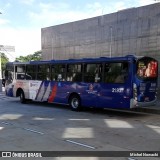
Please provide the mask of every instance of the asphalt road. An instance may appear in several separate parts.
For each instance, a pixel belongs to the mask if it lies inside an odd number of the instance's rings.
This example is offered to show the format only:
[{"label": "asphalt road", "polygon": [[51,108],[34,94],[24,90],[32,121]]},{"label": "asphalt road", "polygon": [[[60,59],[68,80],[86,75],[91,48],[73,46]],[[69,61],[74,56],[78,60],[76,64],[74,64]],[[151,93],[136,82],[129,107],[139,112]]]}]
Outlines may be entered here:
[{"label": "asphalt road", "polygon": [[[160,116],[155,114],[147,114],[131,112],[124,112],[109,110],[86,109],[84,112],[77,112],[71,111],[69,107],[57,105],[31,102],[26,104],[21,104],[18,98],[13,98],[7,97],[0,93],[0,151],[132,151],[160,151]],[[40,158],[43,159],[68,160],[72,159],[100,160],[105,159],[110,160],[114,159],[121,160],[132,160],[131,157],[122,157],[118,158],[108,157],[71,157],[65,158],[60,156],[53,158]],[[157,160],[160,158],[146,157],[133,157],[133,160],[150,160],[154,159]],[[7,159],[16,159],[14,158],[4,158]],[[29,159],[35,159],[34,157]]]}]

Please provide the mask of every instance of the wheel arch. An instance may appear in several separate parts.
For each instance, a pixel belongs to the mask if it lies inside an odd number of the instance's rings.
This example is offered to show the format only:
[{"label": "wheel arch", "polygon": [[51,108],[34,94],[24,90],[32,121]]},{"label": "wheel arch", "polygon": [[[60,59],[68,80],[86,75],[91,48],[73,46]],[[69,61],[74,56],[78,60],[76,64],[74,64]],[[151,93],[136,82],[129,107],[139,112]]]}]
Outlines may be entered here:
[{"label": "wheel arch", "polygon": [[80,96],[77,92],[73,92],[69,94],[71,95],[68,96],[68,103],[70,103],[70,100],[72,96],[77,96],[80,100],[81,102],[81,97]]},{"label": "wheel arch", "polygon": [[22,88],[18,88],[16,92],[16,97],[19,97],[21,92],[22,90],[24,94],[24,92]]}]

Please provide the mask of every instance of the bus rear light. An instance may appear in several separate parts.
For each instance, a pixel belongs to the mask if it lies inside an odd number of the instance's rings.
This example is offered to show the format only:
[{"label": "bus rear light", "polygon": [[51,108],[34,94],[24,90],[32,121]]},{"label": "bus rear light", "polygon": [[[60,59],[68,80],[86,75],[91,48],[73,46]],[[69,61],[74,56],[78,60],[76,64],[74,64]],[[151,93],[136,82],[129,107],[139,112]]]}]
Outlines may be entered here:
[{"label": "bus rear light", "polygon": [[133,89],[137,89],[137,86],[134,82],[133,87]]},{"label": "bus rear light", "polygon": [[137,101],[138,97],[137,99],[137,96],[132,97]]},{"label": "bus rear light", "polygon": [[137,102],[137,86],[134,82],[133,87],[133,97]]},{"label": "bus rear light", "polygon": [[137,92],[136,93],[135,91],[134,96],[137,97]]},{"label": "bus rear light", "polygon": [[137,93],[137,89],[133,89],[134,93]]},{"label": "bus rear light", "polygon": [[137,87],[132,89],[135,90],[133,91],[137,92]]}]

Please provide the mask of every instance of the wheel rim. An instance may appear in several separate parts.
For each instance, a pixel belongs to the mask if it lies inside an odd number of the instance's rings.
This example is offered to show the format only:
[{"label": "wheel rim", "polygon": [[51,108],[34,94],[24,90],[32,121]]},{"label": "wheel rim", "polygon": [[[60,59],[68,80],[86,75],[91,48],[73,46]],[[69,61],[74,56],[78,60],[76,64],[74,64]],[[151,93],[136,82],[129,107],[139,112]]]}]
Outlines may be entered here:
[{"label": "wheel rim", "polygon": [[71,104],[73,108],[78,108],[79,106],[79,100],[77,98],[73,98],[71,102]]}]

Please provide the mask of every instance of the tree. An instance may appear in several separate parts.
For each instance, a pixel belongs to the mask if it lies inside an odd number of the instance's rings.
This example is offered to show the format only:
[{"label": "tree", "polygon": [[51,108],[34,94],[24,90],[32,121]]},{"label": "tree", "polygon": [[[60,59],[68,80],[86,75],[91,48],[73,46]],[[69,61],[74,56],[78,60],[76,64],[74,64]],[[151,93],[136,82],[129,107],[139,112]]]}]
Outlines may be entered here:
[{"label": "tree", "polygon": [[36,52],[32,55],[32,59],[36,61],[42,60],[42,51],[38,51]]},{"label": "tree", "polygon": [[33,54],[30,54],[26,56],[21,56],[17,58],[16,57],[16,61],[24,62],[31,61],[37,61],[42,60],[42,51],[38,51]]},{"label": "tree", "polygon": [[3,53],[0,52],[1,56],[1,64],[2,74],[4,72],[6,63],[9,62],[9,58]]}]

